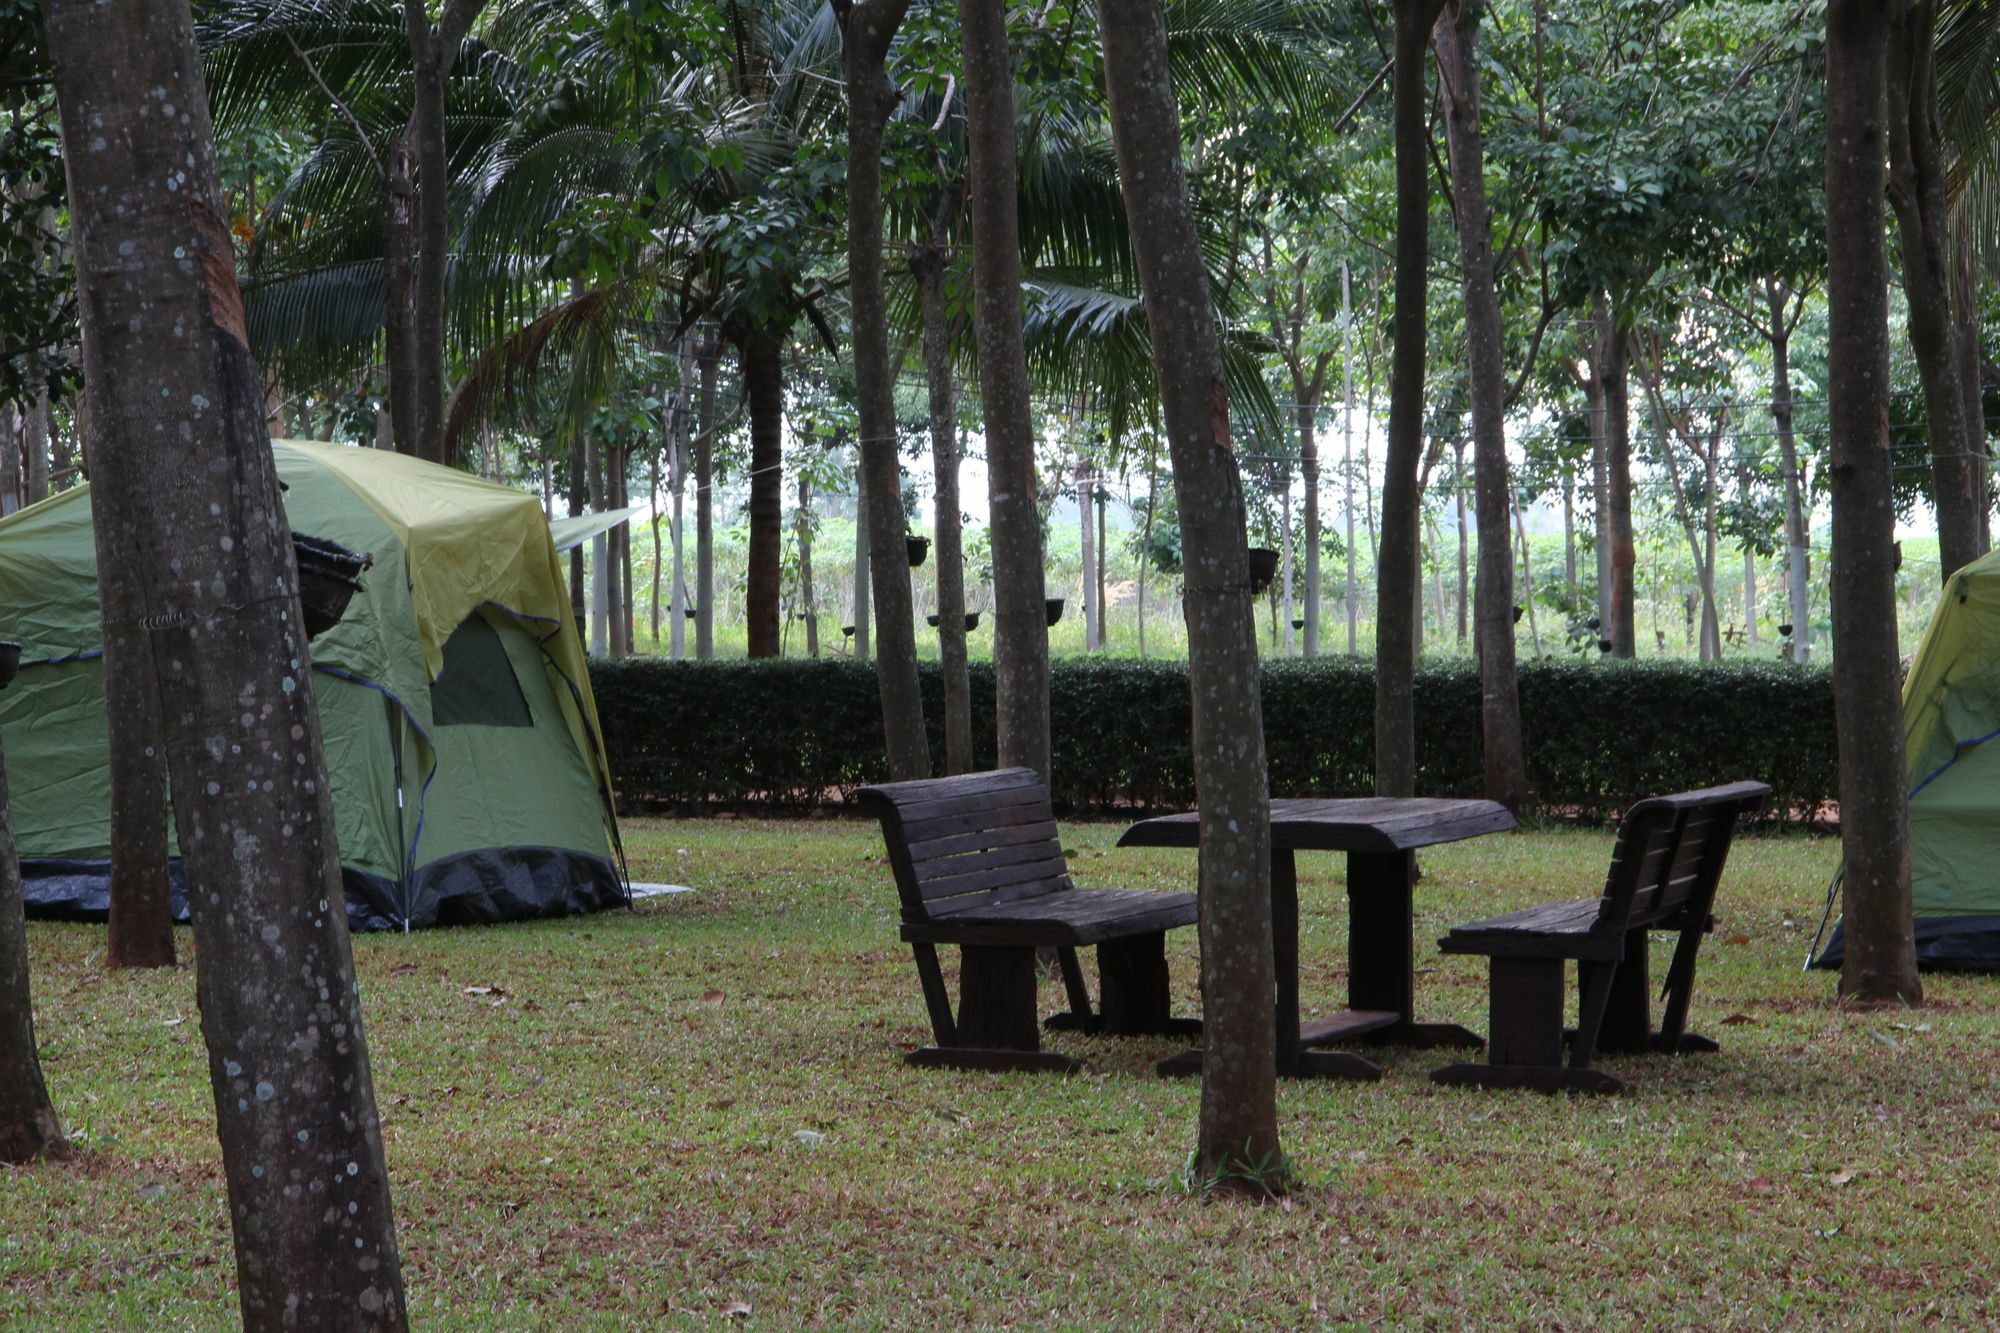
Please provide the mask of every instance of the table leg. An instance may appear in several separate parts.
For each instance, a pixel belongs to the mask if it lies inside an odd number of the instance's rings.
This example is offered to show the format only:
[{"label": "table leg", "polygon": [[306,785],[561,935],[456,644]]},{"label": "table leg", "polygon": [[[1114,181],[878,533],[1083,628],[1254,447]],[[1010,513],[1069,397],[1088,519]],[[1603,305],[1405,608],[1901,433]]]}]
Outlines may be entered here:
[{"label": "table leg", "polygon": [[[1382,1075],[1381,1067],[1357,1054],[1302,1049],[1298,979],[1298,901],[1295,856],[1292,848],[1272,848],[1271,881],[1274,978],[1276,994],[1275,1023],[1277,1073],[1280,1077],[1378,1080]],[[1198,1077],[1202,1066],[1202,1051],[1193,1049],[1159,1062],[1155,1071],[1162,1077]]]},{"label": "table leg", "polygon": [[1298,1066],[1300,1046],[1300,1011],[1298,990],[1299,916],[1295,858],[1293,849],[1273,847],[1271,857],[1271,891],[1273,946],[1276,998],[1276,1063],[1279,1076],[1291,1075]]},{"label": "table leg", "polygon": [[1369,1042],[1428,1047],[1438,1046],[1477,1047],[1484,1043],[1478,1035],[1456,1024],[1414,1022],[1413,888],[1415,880],[1414,852],[1348,852],[1348,886],[1350,926],[1349,1005],[1352,1010],[1390,1012],[1401,1016],[1397,1022],[1362,1035]]}]

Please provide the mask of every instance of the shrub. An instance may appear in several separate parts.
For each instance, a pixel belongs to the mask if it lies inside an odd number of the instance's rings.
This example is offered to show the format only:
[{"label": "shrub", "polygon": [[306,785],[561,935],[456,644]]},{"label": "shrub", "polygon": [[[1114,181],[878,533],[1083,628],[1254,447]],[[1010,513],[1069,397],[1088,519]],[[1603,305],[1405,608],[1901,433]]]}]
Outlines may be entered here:
[{"label": "shrub", "polygon": [[[1752,777],[1772,783],[1777,809],[1808,817],[1835,798],[1837,771],[1830,675],[1823,669],[1764,663],[1554,661],[1527,665],[1520,674],[1530,784],[1542,809],[1551,813],[1605,815],[1646,794]],[[785,810],[837,801],[853,786],[887,778],[873,668],[847,659],[693,663],[632,659],[592,663],[592,676],[618,791],[628,807],[766,806]],[[1054,795],[1069,810],[1182,807],[1193,803],[1186,663],[1095,658],[1054,663],[1051,695]],[[1372,792],[1373,670],[1370,663],[1333,658],[1265,663],[1263,701],[1272,793],[1277,796],[1360,796]],[[1419,794],[1477,796],[1482,786],[1477,670],[1469,661],[1425,664],[1415,680]],[[991,664],[971,666],[975,752],[981,767],[995,762]],[[942,754],[942,682],[935,664],[924,665],[922,681],[934,755]]]}]

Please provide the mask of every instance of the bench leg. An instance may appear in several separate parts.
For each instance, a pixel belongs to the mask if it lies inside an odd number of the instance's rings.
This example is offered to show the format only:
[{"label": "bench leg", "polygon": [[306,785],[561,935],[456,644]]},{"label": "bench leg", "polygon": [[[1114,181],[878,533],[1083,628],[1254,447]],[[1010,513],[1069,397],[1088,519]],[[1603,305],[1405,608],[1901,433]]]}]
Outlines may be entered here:
[{"label": "bench leg", "polygon": [[1562,1024],[1564,965],[1560,959],[1491,959],[1488,1063],[1458,1063],[1433,1071],[1431,1081],[1449,1086],[1523,1087],[1549,1091],[1572,1090],[1598,1093],[1615,1092],[1622,1086],[1616,1078],[1595,1069],[1562,1066]]},{"label": "bench leg", "polygon": [[1039,1051],[1039,1029],[1037,1019],[1037,980],[1033,947],[962,946],[960,1002],[956,1024],[957,1046]]},{"label": "bench leg", "polygon": [[1164,947],[1164,932],[1155,932],[1101,943],[1097,947],[1101,987],[1100,1005],[1105,1033],[1128,1035],[1143,1034],[1164,1034],[1185,1030],[1175,1027],[1171,1014],[1168,967]]},{"label": "bench leg", "polygon": [[937,957],[936,947],[929,943],[914,943],[912,947],[935,1040],[938,1046],[948,1047],[957,1045],[957,1034],[947,989]]}]

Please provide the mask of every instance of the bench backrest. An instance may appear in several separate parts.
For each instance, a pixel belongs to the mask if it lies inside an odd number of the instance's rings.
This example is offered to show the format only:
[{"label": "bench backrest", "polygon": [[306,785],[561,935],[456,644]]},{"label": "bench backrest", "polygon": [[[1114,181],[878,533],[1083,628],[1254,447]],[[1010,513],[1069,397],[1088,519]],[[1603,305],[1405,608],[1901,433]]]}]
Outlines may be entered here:
[{"label": "bench backrest", "polygon": [[1017,768],[951,777],[872,785],[856,790],[857,801],[880,821],[906,921],[917,922],[1071,887],[1047,788],[1033,770]]},{"label": "bench backrest", "polygon": [[1738,817],[1760,808],[1771,789],[1759,781],[1738,783],[1643,800],[1629,808],[1621,822],[1595,931],[1612,935],[1643,926],[1676,924],[1689,912],[1707,913],[1728,854]]}]

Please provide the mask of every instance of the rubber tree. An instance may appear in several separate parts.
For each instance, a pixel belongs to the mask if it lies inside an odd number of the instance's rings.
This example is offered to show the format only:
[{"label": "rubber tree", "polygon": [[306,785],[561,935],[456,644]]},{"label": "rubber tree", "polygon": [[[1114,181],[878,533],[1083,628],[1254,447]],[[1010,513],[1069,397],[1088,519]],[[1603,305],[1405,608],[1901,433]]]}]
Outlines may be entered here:
[{"label": "rubber tree", "polygon": [[22,888],[5,781],[4,764],[0,764],[0,1163],[22,1163],[44,1158],[67,1158],[69,1147],[50,1099],[40,1064],[34,1023]]},{"label": "rubber tree", "polygon": [[1887,72],[1889,172],[1887,196],[1896,221],[1909,338],[1922,386],[1932,463],[1934,507],[1938,531],[1941,577],[1945,579],[1986,551],[1985,430],[1977,387],[1969,395],[1960,375],[1970,368],[1976,376],[1976,357],[1968,364],[1961,343],[1978,332],[1961,324],[1952,307],[1954,248],[1948,198],[1945,150],[1939,122],[1935,52],[1936,0],[1894,4]]},{"label": "rubber tree", "polygon": [[1149,326],[1181,522],[1193,729],[1193,764],[1200,814],[1200,922],[1204,1027],[1203,1081],[1196,1166],[1202,1179],[1245,1191],[1283,1190],[1288,1175],[1276,1118],[1275,982],[1270,887],[1270,815],[1256,642],[1246,560],[1245,504],[1229,426],[1228,400],[1209,279],[1180,151],[1178,106],[1168,72],[1168,40],[1158,0],[1101,0],[1099,11],[1114,144]]},{"label": "rubber tree", "polygon": [[958,0],[964,63],[963,77],[969,153],[968,213],[973,231],[974,322],[987,454],[995,632],[996,725],[999,765],[1029,767],[1049,777],[1051,752],[1048,660],[1042,532],[1035,475],[1033,418],[1023,334],[1014,87],[1004,0]]},{"label": "rubber tree", "polygon": [[[115,519],[148,503],[143,491],[103,502],[112,489],[141,482],[133,473],[98,470],[93,478],[92,519],[97,563],[103,658],[110,807],[110,855],[107,960],[112,968],[164,967],[176,963],[169,872],[169,811],[166,748],[150,637],[138,626],[145,609],[139,573],[143,557],[139,532]],[[100,459],[118,450],[99,433],[90,440],[91,456]],[[103,421],[92,415],[92,430]]]},{"label": "rubber tree", "polygon": [[1420,489],[1418,474],[1422,456],[1427,325],[1430,141],[1425,119],[1429,96],[1425,75],[1427,43],[1444,0],[1394,0],[1393,124],[1396,208],[1390,397],[1377,569],[1378,597],[1375,699],[1375,791],[1380,796],[1411,796],[1415,788],[1414,676],[1417,647],[1417,599],[1419,595]]},{"label": "rubber tree", "polygon": [[1843,995],[1865,1002],[1915,1002],[1922,997],[1915,956],[1895,588],[1894,505],[1887,433],[1889,366],[1884,218],[1887,7],[1872,0],[1829,0],[1825,52],[1827,87],[1828,424],[1833,533],[1831,557],[1834,693],[1838,735],[1844,919],[1848,942],[1840,986]]},{"label": "rubber tree", "polygon": [[1629,348],[1627,331],[1621,327],[1616,306],[1602,292],[1593,297],[1590,366],[1602,405],[1601,439],[1605,470],[1602,525],[1609,559],[1609,600],[1602,612],[1608,623],[1612,656],[1629,660],[1636,656],[1636,605],[1634,581],[1636,550],[1632,513],[1632,484],[1629,406]]},{"label": "rubber tree", "polygon": [[150,635],[197,951],[197,990],[236,1251],[240,1307],[247,1328],[402,1328],[406,1320],[395,1228],[347,926],[331,802],[289,530],[265,425],[261,384],[249,348],[200,66],[186,0],[56,0],[43,8],[67,153],[87,401],[97,425],[96,474],[114,480],[94,501],[117,510],[132,496],[145,503],[104,516],[136,532],[144,632]]},{"label": "rubber tree", "polygon": [[[918,284],[935,485],[934,494],[935,592],[938,611],[945,740],[945,773],[956,774],[974,770],[971,703],[965,623],[965,588],[959,471],[961,460],[957,424],[958,390],[951,361],[954,330],[947,314],[946,290],[947,256],[942,243],[909,246],[909,264]],[[934,237],[944,236],[962,191],[947,191],[935,217]]]},{"label": "rubber tree", "polygon": [[877,614],[876,671],[890,771],[895,781],[927,777],[931,769],[917,665],[910,573],[905,551],[897,427],[885,291],[882,180],[883,132],[899,96],[885,72],[888,50],[908,8],[909,0],[873,0],[851,8],[835,8],[842,28],[848,109],[847,165],[849,286],[862,479],[871,501],[867,506],[872,602]]},{"label": "rubber tree", "polygon": [[1510,528],[1512,481],[1504,437],[1504,373],[1501,312],[1496,292],[1491,216],[1486,196],[1480,118],[1478,28],[1482,6],[1477,0],[1453,0],[1436,20],[1435,43],[1444,107],[1463,294],[1478,535],[1474,621],[1480,673],[1483,762],[1486,796],[1519,814],[1529,798],[1516,663],[1513,562]]}]

